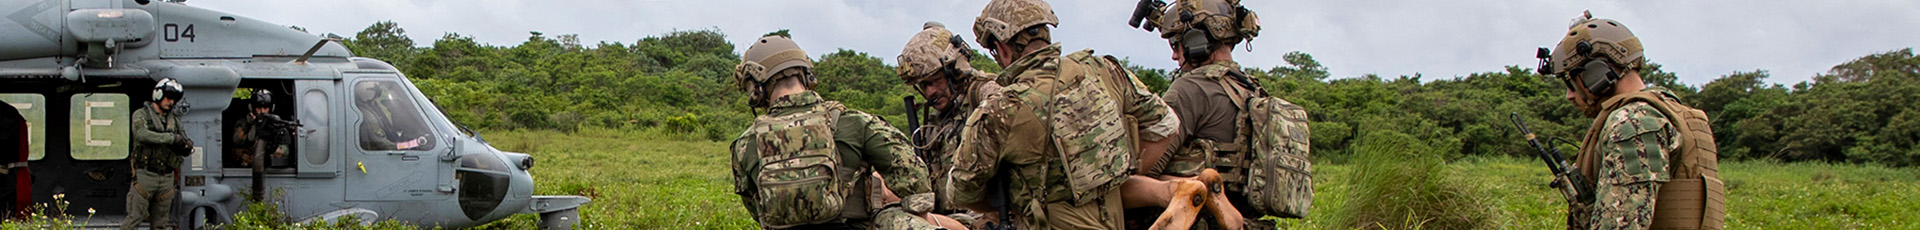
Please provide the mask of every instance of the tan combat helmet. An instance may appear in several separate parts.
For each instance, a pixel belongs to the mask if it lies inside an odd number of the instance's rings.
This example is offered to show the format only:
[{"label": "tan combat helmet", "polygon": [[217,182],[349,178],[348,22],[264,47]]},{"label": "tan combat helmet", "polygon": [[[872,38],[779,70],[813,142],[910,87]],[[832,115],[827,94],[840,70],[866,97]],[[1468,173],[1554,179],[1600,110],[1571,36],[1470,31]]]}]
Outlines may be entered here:
[{"label": "tan combat helmet", "polygon": [[976,42],[988,48],[994,48],[998,42],[1011,42],[1016,45],[1022,45],[1026,41],[1008,41],[1018,37],[1018,33],[1024,33],[1035,38],[1051,39],[1046,30],[1032,29],[1038,26],[1045,25],[1058,26],[1058,20],[1048,3],[1040,0],[994,0],[989,2],[973,25],[973,31],[976,36]]},{"label": "tan combat helmet", "polygon": [[1158,16],[1157,23],[1148,24],[1148,30],[1159,29],[1162,37],[1176,44],[1190,40],[1203,39],[1207,42],[1198,44],[1236,44],[1242,41],[1250,41],[1257,36],[1261,28],[1257,15],[1240,4],[1240,0],[1184,0],[1165,7],[1165,11]]},{"label": "tan combat helmet", "polygon": [[[789,37],[777,35],[769,35],[759,39],[746,50],[742,56],[742,62],[735,67],[735,79],[738,84],[761,84],[784,76],[777,74],[792,68],[799,68],[798,70],[810,75],[813,62],[807,54],[794,42]],[[817,83],[809,79],[805,83],[810,87]]]},{"label": "tan combat helmet", "polygon": [[928,22],[923,25],[923,30],[912,37],[897,59],[896,73],[905,83],[912,84],[925,80],[930,77],[942,76],[954,78],[971,71],[969,52],[972,52],[963,39],[946,29],[943,24],[936,22]]},{"label": "tan combat helmet", "polygon": [[[1636,71],[1641,69],[1645,63],[1644,50],[1640,41],[1628,28],[1614,20],[1593,18],[1590,12],[1584,12],[1581,16],[1574,19],[1564,37],[1548,55],[1542,55],[1544,59],[1540,69],[1542,73],[1552,75],[1565,81],[1570,89],[1580,89],[1591,95],[1611,92],[1616,81],[1624,74],[1616,71]],[[1576,82],[1585,87],[1574,87]]]},{"label": "tan combat helmet", "polygon": [[817,83],[817,78],[812,77],[811,70],[813,62],[804,51],[789,37],[778,35],[770,35],[757,39],[742,55],[742,62],[735,67],[734,80],[738,89],[749,92],[749,103],[754,106],[764,106],[766,102],[766,83],[786,77],[795,76],[802,77],[801,81],[808,88],[813,88]]}]

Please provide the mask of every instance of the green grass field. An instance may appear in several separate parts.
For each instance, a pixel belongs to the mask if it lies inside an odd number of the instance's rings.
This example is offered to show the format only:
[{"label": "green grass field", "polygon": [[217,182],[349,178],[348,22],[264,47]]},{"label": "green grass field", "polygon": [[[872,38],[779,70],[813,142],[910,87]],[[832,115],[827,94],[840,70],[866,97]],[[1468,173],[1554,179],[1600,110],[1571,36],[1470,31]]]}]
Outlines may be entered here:
[{"label": "green grass field", "polygon": [[[665,140],[648,135],[595,131],[572,133],[543,132],[490,132],[486,137],[499,149],[530,153],[540,161],[533,170],[541,194],[582,194],[595,198],[582,212],[589,228],[692,229],[747,229],[755,227],[731,192],[725,142]],[[1722,174],[1729,187],[1729,214],[1727,224],[1730,229],[1920,229],[1920,186],[1920,169],[1814,163],[1722,162]],[[1495,207],[1487,225],[1505,229],[1561,229],[1566,206],[1555,191],[1543,185],[1550,179],[1537,160],[1501,157],[1460,159],[1444,166],[1464,177],[1470,192],[1487,198],[1482,202]],[[1317,229],[1349,229],[1355,226],[1331,226],[1353,185],[1343,183],[1353,176],[1355,165],[1325,164],[1316,165],[1316,198],[1312,214],[1306,219],[1284,221],[1283,226]],[[487,227],[513,229],[530,227],[535,219],[532,215],[522,215]]]},{"label": "green grass field", "polygon": [[[678,140],[674,137],[615,131],[588,130],[574,133],[501,131],[487,132],[485,136],[498,149],[533,154],[538,162],[532,171],[538,184],[537,194],[574,194],[592,197],[593,201],[582,209],[586,229],[754,229],[757,225],[749,219],[731,189],[725,142]],[[1920,176],[1920,169],[1814,163],[1723,162],[1721,170],[1729,189],[1729,229],[1920,229]],[[1562,229],[1565,205],[1553,190],[1543,185],[1550,179],[1537,160],[1500,157],[1462,159],[1443,165],[1468,193],[1480,197],[1479,203],[1493,207],[1480,225],[1503,229]],[[1346,210],[1358,166],[1351,164],[1319,164],[1314,169],[1316,176],[1314,209],[1307,219],[1284,220],[1281,225],[1295,229],[1354,229],[1362,226],[1336,226],[1342,212],[1367,210]],[[531,229],[537,216],[524,214],[478,228],[483,229]],[[18,222],[0,224],[3,229],[22,229]],[[1433,220],[1414,220],[1412,226]]]}]

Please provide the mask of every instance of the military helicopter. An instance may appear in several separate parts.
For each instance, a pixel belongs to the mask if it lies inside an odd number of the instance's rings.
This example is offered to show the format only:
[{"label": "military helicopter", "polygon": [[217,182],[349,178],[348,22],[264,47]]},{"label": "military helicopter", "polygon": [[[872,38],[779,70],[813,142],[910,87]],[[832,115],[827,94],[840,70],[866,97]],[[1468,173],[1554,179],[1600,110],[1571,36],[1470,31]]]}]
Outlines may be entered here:
[{"label": "military helicopter", "polygon": [[[566,229],[579,220],[577,209],[591,200],[582,196],[533,196],[532,156],[493,149],[480,135],[452,122],[399,71],[383,61],[355,56],[336,39],[324,38],[279,25],[171,1],[131,0],[0,0],[0,100],[19,109],[29,122],[30,184],[34,203],[69,202],[66,213],[117,223],[112,216],[123,215],[132,174],[129,162],[129,115],[151,100],[155,83],[171,77],[186,87],[179,116],[194,147],[176,174],[178,197],[172,216],[181,227],[196,228],[234,221],[232,215],[246,208],[248,194],[275,193],[266,197],[294,221],[333,220],[352,215],[364,221],[396,219],[425,227],[468,227],[523,213],[539,213],[541,228]],[[224,147],[235,122],[244,120],[249,106],[236,96],[259,90],[270,91],[275,114],[301,124],[290,130],[287,155],[264,160],[263,170],[253,170]],[[393,147],[370,146],[364,140],[384,138],[400,144]],[[363,126],[381,126],[387,135],[365,133]]]}]

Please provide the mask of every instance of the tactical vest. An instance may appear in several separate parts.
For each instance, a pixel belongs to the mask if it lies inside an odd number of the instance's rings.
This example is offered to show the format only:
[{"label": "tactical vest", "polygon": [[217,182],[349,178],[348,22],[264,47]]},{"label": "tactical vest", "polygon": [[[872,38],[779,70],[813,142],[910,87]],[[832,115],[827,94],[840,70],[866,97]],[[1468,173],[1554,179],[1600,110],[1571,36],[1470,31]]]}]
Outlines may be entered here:
[{"label": "tactical vest", "polygon": [[1313,193],[1310,154],[1310,133],[1308,116],[1304,108],[1277,97],[1272,97],[1239,70],[1233,70],[1221,79],[1215,79],[1240,111],[1236,116],[1237,135],[1232,143],[1213,143],[1220,156],[1215,158],[1215,167],[1224,169],[1221,175],[1227,191],[1244,194],[1254,210],[1270,215],[1286,218],[1304,218],[1311,207]]},{"label": "tactical vest", "polygon": [[[1703,111],[1681,104],[1674,96],[1643,91],[1618,95],[1602,103],[1603,108],[1618,108],[1633,102],[1646,102],[1668,118],[1673,127],[1679,131],[1681,142],[1678,149],[1669,156],[1668,170],[1672,178],[1667,182],[1661,183],[1656,194],[1655,209],[1651,229],[1720,229],[1724,228],[1725,206],[1725,185],[1718,177],[1717,144],[1713,138],[1709,120]],[[1607,120],[1603,117],[1596,120],[1584,139],[1586,144],[1576,158],[1576,165],[1587,178],[1596,178],[1595,168],[1598,160],[1597,148],[1590,148],[1600,141],[1601,129]]]},{"label": "tactical vest", "polygon": [[803,225],[839,222],[847,219],[844,212],[853,211],[865,212],[865,208],[852,201],[849,194],[854,192],[859,177],[850,177],[851,173],[842,170],[861,171],[841,168],[843,159],[836,150],[833,129],[846,108],[839,103],[828,101],[813,107],[811,111],[781,116],[765,115],[758,117],[740,141],[752,141],[757,147],[761,167],[755,176],[756,202],[760,210],[756,219],[766,228],[785,228]]},{"label": "tactical vest", "polygon": [[1129,176],[1136,161],[1137,119],[1126,112],[1131,110],[1129,102],[1134,101],[1132,78],[1112,56],[1093,56],[1091,50],[1082,50],[1058,60],[1058,71],[1054,79],[1038,79],[1050,82],[1056,90],[1046,104],[1038,106],[1037,114],[1053,129],[1051,133],[1067,176],[1074,204],[1082,204],[1101,197],[1103,192],[1115,188]]},{"label": "tactical vest", "polygon": [[[165,174],[172,173],[178,169],[183,160],[179,151],[190,151],[190,149],[181,149],[178,144],[141,144],[147,148],[157,148],[146,150],[134,150],[130,157],[130,162],[135,168],[147,170],[154,173]],[[143,110],[148,118],[143,122],[147,122],[148,131],[172,134],[179,134],[183,133],[177,118],[161,113],[154,109],[150,107]]]}]

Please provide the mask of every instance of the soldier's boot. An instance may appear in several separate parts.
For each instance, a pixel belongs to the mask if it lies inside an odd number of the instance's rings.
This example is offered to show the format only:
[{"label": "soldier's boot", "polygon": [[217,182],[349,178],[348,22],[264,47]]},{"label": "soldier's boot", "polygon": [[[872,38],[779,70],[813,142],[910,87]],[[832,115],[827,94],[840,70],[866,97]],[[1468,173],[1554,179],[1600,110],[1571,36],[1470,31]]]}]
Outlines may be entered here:
[{"label": "soldier's boot", "polygon": [[1189,229],[1195,222],[1206,204],[1210,203],[1213,197],[1213,193],[1209,192],[1205,183],[1197,180],[1185,179],[1175,179],[1170,181],[1174,195],[1167,205],[1166,209],[1149,229]]}]

